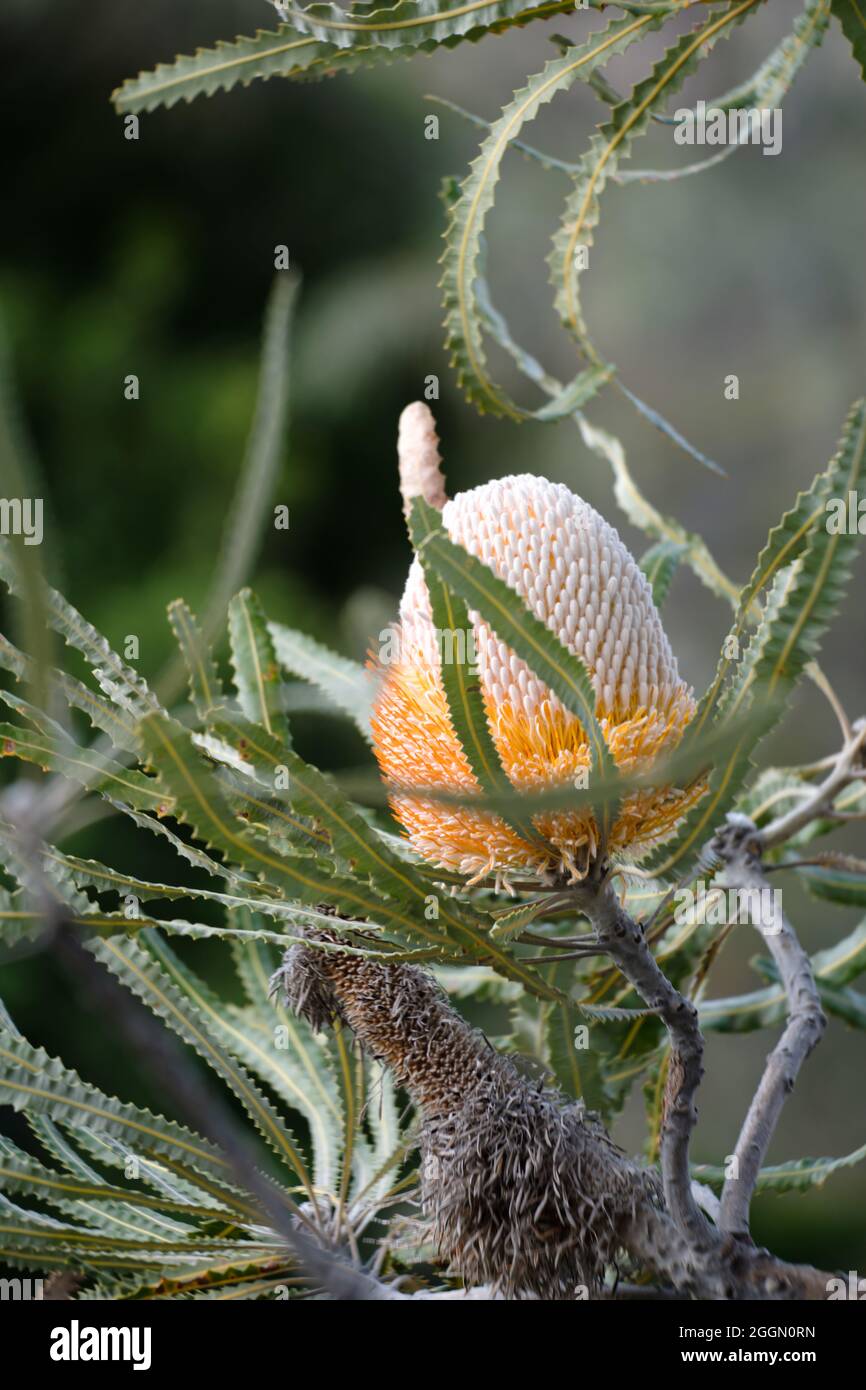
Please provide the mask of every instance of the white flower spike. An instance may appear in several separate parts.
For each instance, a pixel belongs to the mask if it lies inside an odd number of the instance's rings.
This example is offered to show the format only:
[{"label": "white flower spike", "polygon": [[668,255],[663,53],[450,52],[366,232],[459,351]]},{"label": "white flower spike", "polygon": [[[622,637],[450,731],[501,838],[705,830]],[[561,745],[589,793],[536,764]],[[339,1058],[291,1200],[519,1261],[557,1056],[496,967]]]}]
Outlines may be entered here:
[{"label": "white flower spike", "polygon": [[[415,402],[401,416],[399,442],[401,485],[406,506],[418,494],[441,509],[447,535],[489,566],[588,668],[596,698],[596,714],[618,767],[635,771],[674,749],[696,709],[692,694],[681,679],[647,580],[614,528],[566,486],[529,475],[502,478],[446,500],[432,415],[426,406]],[[374,745],[382,773],[395,790],[391,803],[415,850],[432,864],[471,876],[564,870],[571,878],[581,877],[599,846],[599,832],[589,807],[535,815],[533,823],[552,846],[550,853],[524,839],[495,814],[403,796],[399,791],[428,787],[469,794],[479,788],[452,726],[440,671],[441,643],[437,641],[423,570],[414,560],[401,602],[398,660],[385,670],[373,717]],[[514,786],[526,790],[584,783],[592,757],[581,723],[476,614],[471,612],[482,695],[490,730],[505,771]],[[706,788],[700,783],[685,792],[675,788],[644,790],[625,796],[610,834],[607,851],[632,862],[666,838]]]}]

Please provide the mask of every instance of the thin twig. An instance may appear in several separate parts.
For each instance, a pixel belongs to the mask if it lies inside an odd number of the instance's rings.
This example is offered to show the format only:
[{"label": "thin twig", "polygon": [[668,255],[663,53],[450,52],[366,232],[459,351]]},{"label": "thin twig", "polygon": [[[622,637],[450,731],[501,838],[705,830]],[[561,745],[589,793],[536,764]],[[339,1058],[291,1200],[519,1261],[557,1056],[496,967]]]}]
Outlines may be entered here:
[{"label": "thin twig", "polygon": [[833,807],[834,798],[853,781],[858,780],[863,767],[863,750],[866,743],[866,720],[860,719],[854,723],[850,737],[836,756],[829,776],[805,797],[800,804],[776,819],[756,833],[760,847],[765,850],[783,843],[815,820],[823,818],[836,819],[861,818],[860,813],[837,812]]},{"label": "thin twig", "polygon": [[845,710],[829,679],[817,663],[811,662],[806,669],[813,682],[824,695],[831,707],[839,724],[844,741],[849,742],[853,736],[852,726]]},{"label": "thin twig", "polygon": [[573,960],[591,958],[597,955],[607,953],[607,947],[599,945],[594,947],[575,950],[560,954],[552,955],[542,955],[522,958],[521,964],[554,964]]}]

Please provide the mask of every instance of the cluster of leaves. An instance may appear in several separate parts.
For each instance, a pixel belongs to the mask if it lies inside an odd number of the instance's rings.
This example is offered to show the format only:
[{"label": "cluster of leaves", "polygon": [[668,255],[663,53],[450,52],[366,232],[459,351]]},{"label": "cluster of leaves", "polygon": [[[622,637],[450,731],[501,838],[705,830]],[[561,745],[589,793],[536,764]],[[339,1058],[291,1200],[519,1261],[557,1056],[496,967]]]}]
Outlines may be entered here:
[{"label": "cluster of leaves", "polygon": [[[163,840],[215,882],[212,888],[151,882],[45,843],[29,858],[13,825],[3,825],[2,864],[13,886],[0,898],[0,938],[6,948],[44,939],[46,891],[98,961],[197,1052],[238,1101],[283,1168],[283,1196],[305,1222],[359,1244],[373,1220],[412,1186],[405,1134],[388,1081],[354,1059],[339,1029],[330,1041],[272,1009],[266,984],[282,950],[322,923],[339,931],[340,948],[388,961],[429,963],[457,996],[489,997],[510,1008],[513,1029],[501,1045],[531,1056],[570,1094],[612,1117],[638,1078],[647,1086],[652,1131],[657,1130],[667,1047],[659,1021],[611,967],[529,963],[523,929],[542,925],[552,946],[562,928],[552,898],[528,887],[504,913],[489,883],[470,890],[419,862],[381,814],[357,802],[296,752],[284,704],[287,675],[311,681],[367,735],[373,684],[368,671],[267,619],[254,593],[245,588],[228,605],[229,688],[191,610],[179,601],[168,612],[188,676],[189,699],[170,708],[57,591],[45,589],[43,620],[83,657],[95,677],[91,685],[54,670],[48,684],[93,726],[90,741],[13,688],[0,693],[18,720],[0,726],[2,752],[56,774]],[[211,1143],[176,1124],[104,1095],[23,1038],[7,1016],[0,1031],[0,1101],[26,1113],[43,1158],[3,1141],[2,1189],[38,1200],[39,1209],[2,1198],[3,1258],[33,1266],[75,1265],[102,1296],[252,1296],[294,1286],[291,1262]],[[703,1002],[705,984],[724,932],[710,923],[676,923],[669,890],[701,870],[700,848],[729,808],[745,809],[760,822],[805,786],[802,775],[774,768],[748,786],[751,753],[814,652],[842,592],[856,538],[827,533],[824,499],[855,487],[866,453],[866,402],[853,408],[838,453],[773,529],[737,605],[731,634],[744,645],[739,662],[724,656],[675,766],[681,776],[709,775],[710,792],[656,859],[655,876],[627,890],[627,906],[651,925],[648,936],[668,977],[699,1000],[704,1028],[738,1031],[770,1025],[784,1016],[784,994],[763,963],[766,987],[742,997]],[[436,513],[418,501],[410,521],[438,605],[456,629],[471,605],[547,681],[591,733],[597,727],[587,671],[485,565],[446,538]],[[589,802],[601,818],[633,782],[600,764],[590,789],[520,797],[501,774],[474,688],[458,662],[447,686],[451,710],[474,766],[490,775],[479,802],[527,825],[540,805]],[[812,961],[826,1007],[850,1023],[866,1026],[866,999],[850,986],[866,968],[866,922]],[[241,1008],[224,1003],[171,947],[171,937],[226,941],[249,1002]],[[808,868],[808,886],[829,900],[866,902],[866,879],[853,860],[848,870]],[[831,1159],[768,1170],[763,1180],[776,1189],[824,1180]],[[675,551],[665,538],[644,559],[660,601]],[[33,681],[33,662],[4,637],[0,660],[20,685]],[[196,902],[220,908],[220,926],[195,920]],[[8,555],[1,576],[14,592],[21,584]],[[592,1028],[592,1047],[575,1045],[580,1023]],[[668,764],[643,775],[662,785],[672,774]],[[307,1126],[304,1141],[288,1127],[291,1112]],[[847,799],[862,809],[866,791],[860,782]],[[104,1177],[104,1164],[124,1169],[124,1180]]]},{"label": "cluster of leaves", "polygon": [[[613,384],[654,427],[706,466],[717,466],[627,386],[591,339],[580,304],[580,280],[600,216],[602,194],[608,183],[676,179],[711,167],[737,150],[736,143],[702,161],[675,170],[623,169],[637,139],[655,122],[671,122],[666,104],[720,40],[757,12],[767,0],[657,0],[653,3],[591,1],[580,18],[587,36],[574,43],[554,34],[559,53],[517,91],[494,121],[443,103],[487,132],[464,180],[447,180],[444,196],[448,214],[441,278],[447,348],[465,397],[483,411],[517,420],[553,421],[575,416],[602,388]],[[275,31],[263,31],[174,59],[124,82],[112,95],[116,111],[129,116],[276,76],[305,81],[477,41],[533,22],[573,13],[573,0],[526,5],[517,0],[473,0],[468,5],[430,0],[399,0],[393,7],[377,9],[370,3],[300,5],[274,0],[281,22]],[[504,155],[511,148],[568,177],[569,187],[549,259],[555,307],[583,362],[570,382],[556,383],[514,340],[492,303],[484,274],[485,224],[494,206]],[[777,109],[809,56],[820,43],[834,14],[850,42],[855,58],[866,78],[866,24],[855,0],[807,0],[791,31],[747,80],[709,103],[715,108]],[[542,107],[579,81],[589,84],[608,109],[607,119],[596,129],[583,156],[574,164],[545,155],[521,138]],[[659,30],[671,33],[671,44],[627,97],[614,90],[602,73],[609,61]],[[493,378],[485,347],[489,339],[514,359],[523,375],[549,399],[532,408],[518,404]],[[590,23],[588,10],[623,12],[601,29]],[[696,13],[696,27],[683,31],[679,21],[685,11]]]},{"label": "cluster of leaves", "polygon": [[[374,797],[355,799],[297,752],[287,711],[289,680],[308,682],[368,737],[373,678],[361,667],[267,618],[253,592],[244,588],[227,604],[231,682],[212,651],[216,618],[249,566],[282,418],[284,368],[273,329],[266,357],[267,388],[239,506],[244,545],[231,551],[202,626],[182,601],[169,608],[190,695],[150,685],[59,593],[45,586],[23,547],[3,554],[0,576],[29,614],[27,652],[0,638],[0,663],[15,683],[0,694],[16,719],[0,726],[0,749],[131,822],[207,874],[213,886],[152,882],[65,851],[63,828],[34,848],[14,825],[3,825],[0,942],[9,950],[45,941],[46,895],[99,963],[171,1028],[229,1090],[271,1153],[274,1189],[299,1223],[378,1265],[398,1258],[423,1271],[426,1251],[394,1243],[393,1205],[412,1197],[411,1139],[388,1080],[354,1055],[339,1029],[328,1039],[272,1009],[266,983],[282,951],[324,921],[346,951],[430,965],[454,997],[493,1001],[511,1016],[501,1047],[530,1056],[561,1088],[611,1118],[640,1079],[647,1095],[651,1157],[657,1141],[667,1053],[664,1030],[615,969],[594,960],[540,963],[530,925],[554,945],[565,928],[555,900],[528,883],[504,912],[491,882],[472,887],[417,860]],[[620,442],[586,420],[582,407],[605,383],[616,383],[647,417],[683,445],[675,431],[626,389],[591,341],[580,309],[577,246],[590,243],[607,179],[653,176],[651,171],[619,172],[620,161],[711,46],[762,3],[701,4],[701,26],[676,38],[626,99],[601,77],[602,64],[691,4],[621,4],[624,16],[560,53],[491,123],[466,181],[445,190],[449,213],[443,280],[449,342],[462,388],[478,406],[513,418],[574,419],[588,448],[610,464],[618,504],[652,542],[642,562],[660,607],[677,566],[686,563],[735,613],[716,673],[679,751],[641,777],[618,775],[601,735],[588,671],[487,567],[445,536],[438,513],[416,501],[409,528],[424,565],[437,626],[458,632],[478,613],[581,720],[594,753],[590,786],[519,797],[500,766],[475,683],[458,660],[443,673],[451,718],[481,789],[475,800],[533,837],[536,811],[589,804],[604,828],[622,796],[639,787],[707,781],[707,793],[625,896],[670,980],[698,1002],[703,1028],[734,1032],[770,1026],[785,1015],[783,989],[762,961],[763,988],[736,998],[706,1000],[706,987],[726,929],[675,921],[671,893],[703,870],[702,848],[730,810],[745,810],[760,826],[809,790],[808,772],[771,768],[755,778],[752,757],[815,655],[847,582],[856,538],[827,531],[826,501],[858,487],[866,451],[866,403],[852,408],[837,454],[770,531],[749,582],[741,589],[724,574],[701,538],[657,511],[632,480]],[[211,1142],[175,1123],[105,1095],[24,1038],[5,1011],[0,1026],[0,1102],[24,1113],[33,1133],[32,1151],[1,1141],[0,1257],[26,1267],[80,1269],[87,1292],[104,1297],[252,1297],[301,1288],[287,1248]],[[611,111],[578,164],[565,167],[571,186],[551,259],[557,306],[586,363],[571,383],[558,383],[514,341],[483,280],[483,229],[508,146],[562,169],[517,138],[542,105],[579,78],[591,82]],[[571,0],[525,8],[513,0],[435,8],[425,0],[402,0],[392,9],[285,8],[279,30],[221,46],[130,81],[115,95],[119,111],[134,112],[276,74],[301,79],[452,45],[572,9]],[[857,7],[839,0],[809,0],[793,31],[750,80],[715,104],[777,105],[835,11],[864,65]],[[812,961],[825,1007],[853,1026],[866,1027],[866,997],[851,986],[866,969],[866,922]],[[230,1006],[172,948],[172,936],[226,943],[248,1002]],[[821,899],[866,906],[862,863],[837,860],[794,868]],[[532,413],[517,405],[490,379],[484,336],[502,346],[549,403]],[[777,1190],[819,1182],[848,1159],[801,1160],[763,1173],[761,1184]],[[56,668],[43,637],[52,630],[78,653],[93,676],[86,682]],[[838,809],[866,811],[863,781],[839,794]],[[793,847],[833,828],[827,821],[810,824]],[[219,915],[219,925],[196,920],[196,903]],[[591,1048],[575,1044],[580,1024],[592,1028]]]}]

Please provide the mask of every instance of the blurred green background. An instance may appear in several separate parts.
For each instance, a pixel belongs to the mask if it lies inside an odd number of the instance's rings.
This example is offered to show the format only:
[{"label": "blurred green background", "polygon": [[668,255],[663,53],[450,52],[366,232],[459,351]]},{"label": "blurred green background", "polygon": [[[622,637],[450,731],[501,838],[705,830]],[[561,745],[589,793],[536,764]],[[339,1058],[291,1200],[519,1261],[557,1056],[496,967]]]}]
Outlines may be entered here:
[{"label": "blurred green background", "polygon": [[[71,600],[114,642],[138,633],[143,673],[153,676],[172,652],[164,606],[177,595],[202,605],[243,451],[255,395],[258,339],[277,243],[285,243],[304,281],[294,332],[291,423],[277,500],[291,507],[291,531],[269,533],[253,580],[271,614],[360,659],[394,611],[409,558],[396,486],[395,421],[432,373],[440,378],[437,414],[451,491],[509,472],[532,470],[566,482],[611,518],[638,555],[649,544],[617,515],[605,466],[585,450],[573,425],[515,425],[481,418],[459,397],[443,350],[437,289],[442,176],[463,173],[481,135],[425,96],[435,92],[489,117],[553,54],[552,29],[574,36],[598,19],[582,15],[376,71],[299,85],[280,80],[142,117],[138,142],[127,141],[108,95],[123,78],[183,51],[274,24],[264,0],[7,0],[0,22],[0,76],[6,104],[0,302],[24,415],[38,455],[54,523],[44,560]],[[834,27],[787,97],[782,154],[772,159],[749,147],[696,179],[608,189],[583,294],[595,340],[630,385],[729,472],[720,480],[677,451],[611,391],[588,409],[591,418],[621,436],[638,483],[661,509],[703,534],[726,571],[743,581],[771,523],[831,453],[849,403],[864,390],[866,92],[844,39]],[[495,297],[519,338],[563,378],[576,363],[552,309],[544,259],[566,189],[563,180],[510,153],[489,231],[489,270]],[[770,1159],[843,1153],[866,1142],[865,1040],[834,1022],[783,1116]],[[2,990],[24,1031],[112,1091],[158,1104],[147,1082],[82,1015],[46,962],[28,960],[0,970]],[[782,1254],[839,1267],[866,1266],[866,1170],[860,1169],[807,1196],[761,1200],[755,1230]],[[694,1157],[713,1163],[729,1152],[771,1039],[711,1036]],[[698,688],[709,679],[729,614],[689,573],[679,574],[665,621],[684,675]],[[686,84],[681,103],[718,94],[749,75],[791,24],[798,6],[772,0]],[[848,606],[825,647],[825,666],[852,715],[863,713],[866,634],[861,557]],[[577,159],[603,109],[581,85],[544,111],[527,138],[562,158]],[[835,747],[833,715],[807,688],[765,757],[800,762]],[[74,847],[155,877],[161,852],[112,822],[80,835]],[[363,761],[361,742],[325,716],[298,719],[301,750],[330,768]],[[797,898],[787,902],[810,949],[830,944],[852,927],[852,915]],[[736,932],[714,977],[715,992],[741,992],[759,985],[747,964],[756,944]],[[656,168],[683,162],[667,128],[657,127],[636,147],[635,164]],[[656,37],[610,65],[607,76],[622,90],[646,71],[661,42]],[[617,1128],[624,1146],[639,1149],[643,1128],[638,1096]],[[494,355],[500,378],[529,405],[538,402]],[[727,374],[740,376],[740,400],[724,400]],[[123,379],[140,377],[140,400],[124,400]],[[426,115],[440,115],[439,140],[424,139]]]}]

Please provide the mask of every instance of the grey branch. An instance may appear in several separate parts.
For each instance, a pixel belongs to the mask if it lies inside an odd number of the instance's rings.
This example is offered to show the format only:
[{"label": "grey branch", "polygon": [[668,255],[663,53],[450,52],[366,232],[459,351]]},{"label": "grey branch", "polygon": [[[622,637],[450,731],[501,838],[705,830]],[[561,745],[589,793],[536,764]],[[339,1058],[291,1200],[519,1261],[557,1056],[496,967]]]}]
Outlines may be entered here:
[{"label": "grey branch", "polygon": [[768,1301],[799,1300],[821,1301],[827,1298],[831,1275],[810,1266],[792,1265],[778,1259],[769,1252],[720,1235],[714,1230],[711,1246],[697,1252],[666,1212],[644,1202],[621,1232],[624,1246],[638,1263],[666,1285],[672,1286],[682,1295],[704,1300],[725,1301],[753,1300]]},{"label": "grey branch", "polygon": [[789,1015],[783,1034],[767,1060],[762,1078],[750,1105],[735,1148],[732,1174],[725,1182],[721,1200],[720,1229],[737,1236],[748,1237],[751,1201],[781,1110],[796,1081],[801,1067],[821,1038],[826,1024],[808,955],[801,946],[789,921],[778,909],[766,923],[753,910],[755,902],[763,903],[768,881],[761,863],[761,837],[746,817],[737,817],[718,833],[711,847],[725,866],[715,879],[722,886],[746,890],[752,924],[762,931],[784,987]]},{"label": "grey branch", "polygon": [[854,723],[850,737],[846,738],[840,751],[832,761],[830,774],[793,808],[785,814],[778,817],[756,834],[758,842],[763,850],[778,847],[816,819],[844,820],[845,814],[835,811],[833,804],[837,795],[853,782],[862,778],[864,766],[864,746],[866,742],[866,720],[860,719]]},{"label": "grey branch", "polygon": [[641,927],[622,909],[608,877],[587,880],[575,893],[576,903],[595,928],[599,946],[605,950],[650,1008],[659,1013],[667,1028],[671,1045],[668,1092],[661,1137],[661,1165],[666,1204],[671,1215],[695,1249],[704,1248],[712,1239],[712,1229],[695,1201],[690,1177],[689,1146],[697,1118],[695,1100],[703,1074],[703,1043],[696,1007],[668,981],[651,951]]}]

